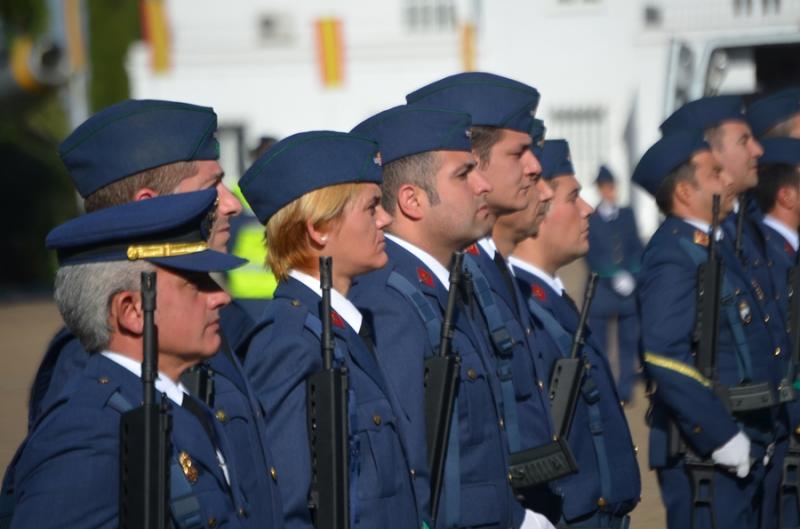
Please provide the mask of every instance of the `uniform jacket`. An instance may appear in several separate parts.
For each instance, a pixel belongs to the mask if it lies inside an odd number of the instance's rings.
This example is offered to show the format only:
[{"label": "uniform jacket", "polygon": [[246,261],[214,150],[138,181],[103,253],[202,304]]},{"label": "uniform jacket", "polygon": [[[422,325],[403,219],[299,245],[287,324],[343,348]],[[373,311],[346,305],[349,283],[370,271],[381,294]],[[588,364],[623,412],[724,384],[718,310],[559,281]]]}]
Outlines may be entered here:
[{"label": "uniform jacket", "polygon": [[621,271],[626,271],[634,275],[638,274],[643,247],[639,237],[633,210],[628,207],[619,207],[617,217],[608,221],[595,211],[589,218],[589,252],[586,257],[590,269],[600,275],[596,293],[592,306],[592,314],[600,316],[622,314],[632,314],[636,312],[635,294],[623,297],[612,288],[612,278]]},{"label": "uniform jacket", "polygon": [[[424,394],[424,363],[434,352],[422,317],[406,296],[388,284],[391,273],[398,273],[422,293],[431,307],[443,318],[448,293],[422,261],[393,241],[387,239],[386,246],[389,262],[384,268],[358,278],[350,292],[351,299],[373,323],[379,360],[402,409],[404,442],[417,473],[418,495],[429,509]],[[461,372],[458,397],[460,499],[459,527],[481,526],[503,528],[521,523],[521,508],[513,498],[507,479],[507,444],[503,432],[498,426],[502,413],[502,401],[487,342],[480,336],[481,328],[468,319],[462,304],[456,310],[452,350],[461,357]],[[441,520],[448,490],[444,490],[438,520]]]},{"label": "uniform jacket", "polygon": [[[311,528],[311,514],[308,506],[311,481],[311,467],[307,415],[307,378],[322,369],[321,341],[306,325],[307,316],[319,317],[320,296],[294,278],[289,278],[278,286],[273,299],[256,328],[246,353],[245,370],[266,413],[267,431],[273,451],[284,509],[285,526],[292,528]],[[418,513],[411,481],[411,472],[399,438],[397,412],[392,404],[389,390],[377,361],[357,333],[339,318],[334,318],[333,330],[338,347],[344,352],[355,413],[350,422],[351,457],[357,470],[351,477],[351,511],[355,517],[357,527],[375,527],[413,529],[419,527],[421,518]]]},{"label": "uniform jacket", "polygon": [[[617,394],[612,374],[604,352],[588,335],[583,350],[583,355],[589,366],[587,375],[596,388],[596,394],[589,395],[588,391],[592,384],[583,384],[586,391],[581,394],[568,440],[579,469],[577,474],[560,480],[552,486],[564,498],[563,513],[568,522],[598,512],[598,501],[601,497],[605,502],[604,511],[620,515],[630,512],[638,501],[641,493],[640,476],[631,434]],[[559,293],[535,275],[516,267],[515,274],[527,304],[535,303],[549,313],[558,322],[565,333],[571,337],[577,332],[579,316],[574,307]],[[556,361],[566,354],[537,318],[531,311],[538,330],[539,346],[544,352],[549,363],[548,384]],[[593,425],[589,410],[589,400],[595,400],[601,419],[600,427]],[[602,457],[597,456],[593,432],[602,438]],[[607,483],[602,483],[601,472],[607,476]]]},{"label": "uniform jacket", "polygon": [[[646,248],[638,284],[638,298],[641,309],[643,362],[648,375],[657,385],[651,417],[650,462],[652,467],[660,467],[675,463],[668,460],[668,417],[676,417],[684,438],[697,453],[705,457],[729,440],[742,426],[751,438],[755,452],[772,440],[774,415],[769,410],[738,423],[714,392],[710,381],[701,375],[694,366],[692,337],[696,319],[697,265],[690,252],[706,252],[708,236],[685,221],[669,216],[661,225]],[[731,241],[723,238],[718,247],[724,266],[724,282],[728,285],[720,300],[720,318],[716,364],[716,376],[721,385],[731,387],[749,379],[752,383],[769,382],[776,387],[780,379],[784,352],[774,353],[774,342],[760,305],[756,302],[734,256]],[[744,330],[745,342],[750,352],[749,359],[743,357],[734,337],[736,317]]]},{"label": "uniform jacket", "polygon": [[[62,394],[37,422],[18,456],[13,482],[17,502],[12,528],[113,528],[118,527],[120,411],[108,402],[117,391],[131,406],[141,402],[142,388],[140,379],[111,360],[98,354],[91,356],[83,372],[71,380]],[[173,454],[185,452],[199,472],[191,488],[200,505],[204,526],[240,528],[255,499],[242,486],[234,466],[229,465],[230,487],[219,465],[214,446],[197,418],[182,407],[171,402]],[[226,439],[220,426],[216,425],[217,448],[228,461],[233,449]]]}]

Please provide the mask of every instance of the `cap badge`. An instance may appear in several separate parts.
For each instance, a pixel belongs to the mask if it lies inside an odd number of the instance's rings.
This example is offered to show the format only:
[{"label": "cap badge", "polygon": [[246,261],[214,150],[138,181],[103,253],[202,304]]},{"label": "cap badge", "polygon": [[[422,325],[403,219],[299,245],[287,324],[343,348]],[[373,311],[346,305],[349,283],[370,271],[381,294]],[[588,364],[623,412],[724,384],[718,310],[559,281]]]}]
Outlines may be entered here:
[{"label": "cap badge", "polygon": [[199,475],[199,471],[189,455],[186,451],[181,451],[179,455],[179,463],[184,474],[187,479],[191,484],[195,484],[197,482]]},{"label": "cap badge", "polygon": [[377,152],[373,159],[373,161],[376,165],[381,166],[382,166],[382,157],[380,152]]}]

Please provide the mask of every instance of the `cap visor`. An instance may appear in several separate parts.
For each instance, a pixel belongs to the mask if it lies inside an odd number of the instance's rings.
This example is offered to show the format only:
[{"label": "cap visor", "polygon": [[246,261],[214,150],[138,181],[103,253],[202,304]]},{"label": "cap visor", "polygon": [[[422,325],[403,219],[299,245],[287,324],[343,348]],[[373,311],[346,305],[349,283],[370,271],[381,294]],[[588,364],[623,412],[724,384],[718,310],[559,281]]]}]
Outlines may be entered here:
[{"label": "cap visor", "polygon": [[200,252],[177,256],[154,258],[147,259],[149,262],[174,269],[181,270],[203,272],[222,272],[237,268],[247,263],[247,260],[227,254],[212,250],[206,250]]}]

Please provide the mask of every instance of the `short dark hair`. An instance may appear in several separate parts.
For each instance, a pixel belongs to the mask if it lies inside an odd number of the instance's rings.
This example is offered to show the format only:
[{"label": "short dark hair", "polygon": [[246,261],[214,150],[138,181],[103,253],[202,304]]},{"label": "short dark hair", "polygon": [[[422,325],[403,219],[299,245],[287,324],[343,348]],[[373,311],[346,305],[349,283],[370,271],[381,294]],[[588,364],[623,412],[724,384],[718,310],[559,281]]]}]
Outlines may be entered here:
[{"label": "short dark hair", "polygon": [[137,191],[143,188],[151,188],[160,195],[172,194],[181,181],[196,174],[199,169],[198,164],[193,161],[179,161],[150,169],[131,175],[109,184],[92,193],[85,199],[84,206],[87,213],[127,203],[132,201]]},{"label": "short dark hair", "polygon": [[383,178],[382,189],[382,206],[391,215],[395,214],[398,190],[403,184],[412,184],[423,190],[432,205],[437,204],[440,200],[435,184],[434,177],[441,164],[441,160],[434,150],[403,157],[385,164],[382,169]]},{"label": "short dark hair", "polygon": [[696,186],[697,182],[695,176],[695,164],[690,160],[688,160],[669,173],[661,182],[655,194],[655,199],[660,211],[665,215],[669,215],[672,211],[674,206],[673,198],[676,187],[679,182],[687,182]]},{"label": "short dark hair", "polygon": [[770,212],[775,206],[779,189],[786,187],[800,187],[800,172],[796,165],[784,164],[767,164],[759,167],[758,172],[759,173],[758,184],[754,191],[755,197],[759,206],[764,213]]},{"label": "short dark hair", "polygon": [[485,126],[476,126],[471,126],[471,143],[474,154],[475,153],[479,167],[483,168],[487,166],[490,161],[491,150],[494,145],[502,139],[502,129],[497,127]]}]

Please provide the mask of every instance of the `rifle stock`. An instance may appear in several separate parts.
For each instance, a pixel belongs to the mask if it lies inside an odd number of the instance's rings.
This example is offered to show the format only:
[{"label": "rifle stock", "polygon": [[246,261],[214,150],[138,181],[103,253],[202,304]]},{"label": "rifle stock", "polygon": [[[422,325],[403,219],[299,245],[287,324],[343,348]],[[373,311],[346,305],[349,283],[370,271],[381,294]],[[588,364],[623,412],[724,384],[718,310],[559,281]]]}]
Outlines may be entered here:
[{"label": "rifle stock", "polygon": [[316,529],[347,529],[350,523],[349,512],[349,451],[348,378],[346,368],[334,366],[334,341],[331,329],[331,310],[330,293],[332,282],[332,265],[330,257],[320,257],[320,277],[322,296],[320,316],[322,323],[321,347],[323,358],[323,369],[309,377],[307,385],[307,409],[312,465],[312,482],[309,502],[312,512]]},{"label": "rifle stock", "polygon": [[459,293],[462,274],[463,252],[455,252],[451,261],[447,304],[441,328],[440,344],[436,355],[426,360],[425,367],[425,395],[428,461],[431,483],[431,515],[436,518],[440,499],[455,399],[458,385],[460,370],[460,359],[458,355],[450,353],[453,334],[453,322],[456,299]]},{"label": "rifle stock", "polygon": [[171,417],[166,399],[162,394],[160,402],[156,402],[155,382],[158,368],[157,331],[154,321],[154,313],[156,306],[156,272],[143,272],[141,278],[141,291],[144,319],[142,372],[143,404],[124,413],[121,419],[120,442],[120,493],[119,526],[125,529],[166,529],[169,525],[169,470]]}]

